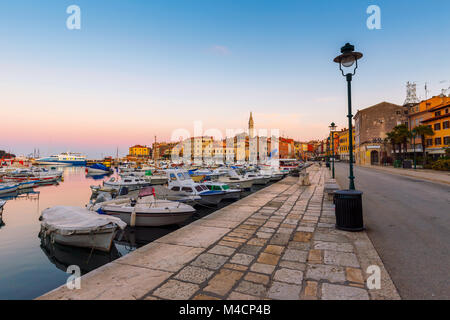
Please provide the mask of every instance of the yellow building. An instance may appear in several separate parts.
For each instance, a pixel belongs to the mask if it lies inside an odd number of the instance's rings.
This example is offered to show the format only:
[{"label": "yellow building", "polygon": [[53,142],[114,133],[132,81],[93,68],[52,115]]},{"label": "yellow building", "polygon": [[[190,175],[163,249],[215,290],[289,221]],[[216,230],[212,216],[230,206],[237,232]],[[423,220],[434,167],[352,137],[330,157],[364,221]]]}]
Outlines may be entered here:
[{"label": "yellow building", "polygon": [[150,148],[149,148],[146,146],[136,145],[129,148],[129,156],[136,157],[149,157],[150,155]]},{"label": "yellow building", "polygon": [[[344,129],[338,132],[338,134],[339,147],[338,148],[338,154],[341,160],[345,160],[348,161],[349,159],[349,131],[348,129]],[[355,130],[353,127],[352,131],[353,149],[353,155],[355,152]]]}]

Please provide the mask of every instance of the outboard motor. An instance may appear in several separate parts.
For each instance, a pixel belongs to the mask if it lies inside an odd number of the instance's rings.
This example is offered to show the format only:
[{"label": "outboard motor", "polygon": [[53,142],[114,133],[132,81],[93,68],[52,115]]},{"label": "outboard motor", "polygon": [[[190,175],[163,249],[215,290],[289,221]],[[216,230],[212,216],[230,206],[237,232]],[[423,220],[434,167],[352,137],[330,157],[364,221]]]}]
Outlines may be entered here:
[{"label": "outboard motor", "polygon": [[135,207],[135,206],[137,202],[137,200],[135,199],[131,199],[130,203],[131,207]]}]

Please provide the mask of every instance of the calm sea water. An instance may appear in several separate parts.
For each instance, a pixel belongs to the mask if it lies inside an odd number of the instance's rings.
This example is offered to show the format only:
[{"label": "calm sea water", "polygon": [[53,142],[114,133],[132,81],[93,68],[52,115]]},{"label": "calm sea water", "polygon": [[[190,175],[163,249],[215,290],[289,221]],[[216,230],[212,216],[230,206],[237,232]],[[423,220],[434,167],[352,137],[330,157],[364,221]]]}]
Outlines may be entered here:
[{"label": "calm sea water", "polygon": [[[91,193],[89,186],[101,184],[107,177],[95,178],[87,177],[83,167],[64,167],[63,181],[56,185],[36,187],[33,192],[11,197],[4,208],[0,230],[0,299],[33,299],[65,283],[70,274],[66,273],[68,265],[79,265],[83,273],[88,272],[159,238],[179,228],[181,226],[172,226],[161,228],[127,228],[124,233],[118,235],[111,252],[106,253],[48,243],[45,239],[39,239],[40,224],[39,217],[42,210],[56,205],[83,206],[88,203]],[[216,208],[200,208],[188,223],[204,216],[218,209]],[[231,202],[222,202],[218,208],[225,206]],[[251,191],[257,191],[260,187]],[[244,196],[251,193],[247,192]]]}]

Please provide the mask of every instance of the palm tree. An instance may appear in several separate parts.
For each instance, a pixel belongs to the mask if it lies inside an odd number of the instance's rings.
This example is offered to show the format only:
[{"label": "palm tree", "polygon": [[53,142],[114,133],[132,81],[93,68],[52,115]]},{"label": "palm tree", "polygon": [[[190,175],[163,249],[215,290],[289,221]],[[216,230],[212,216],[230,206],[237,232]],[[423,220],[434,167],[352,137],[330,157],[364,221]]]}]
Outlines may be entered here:
[{"label": "palm tree", "polygon": [[394,129],[395,133],[396,131],[397,138],[400,145],[400,149],[404,148],[404,152],[402,154],[402,158],[404,159],[407,152],[407,148],[408,140],[412,137],[412,133],[408,129],[407,125],[403,124],[395,126]]},{"label": "palm tree", "polygon": [[395,151],[396,151],[396,146],[398,143],[398,135],[395,129],[391,131],[386,133],[386,137],[387,136],[385,140],[386,142],[391,144],[395,159],[398,157]]},{"label": "palm tree", "polygon": [[421,137],[421,141],[423,154],[423,164],[425,167],[426,163],[426,153],[425,149],[426,145],[425,140],[425,136],[432,136],[435,134],[431,127],[430,127],[426,125],[419,125],[412,130],[412,134],[416,136],[420,136]]}]

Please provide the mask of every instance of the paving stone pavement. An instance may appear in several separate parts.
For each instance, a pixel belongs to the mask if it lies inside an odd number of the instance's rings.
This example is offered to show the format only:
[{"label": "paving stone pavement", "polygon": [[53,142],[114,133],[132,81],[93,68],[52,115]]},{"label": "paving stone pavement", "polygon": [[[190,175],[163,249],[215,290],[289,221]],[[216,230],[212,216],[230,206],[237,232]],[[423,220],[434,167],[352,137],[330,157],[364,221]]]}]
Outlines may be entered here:
[{"label": "paving stone pavement", "polygon": [[[397,291],[365,232],[349,233],[335,229],[334,205],[324,197],[323,187],[330,174],[327,169],[314,165],[308,169],[311,186],[298,185],[298,178],[288,177],[166,236],[82,277],[82,290],[69,290],[63,286],[39,298],[44,299],[192,299],[200,300],[217,299],[225,300],[270,299],[296,300],[303,299],[400,299]],[[366,273],[367,267],[375,264],[381,268],[381,289],[367,289],[366,280],[371,274]],[[114,282],[120,278],[120,285],[103,284],[102,281]],[[127,266],[132,272],[123,271]],[[115,274],[116,269],[121,275]]]}]

